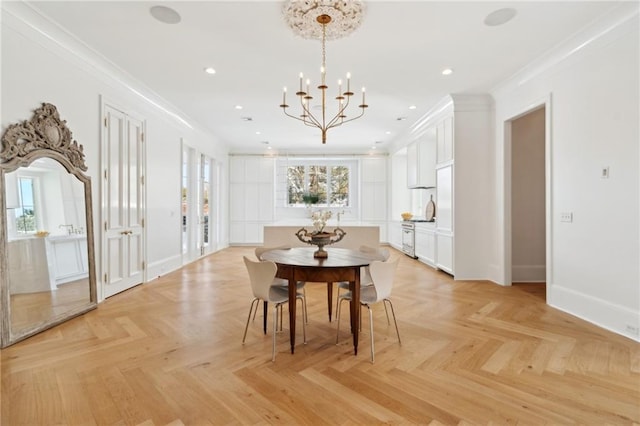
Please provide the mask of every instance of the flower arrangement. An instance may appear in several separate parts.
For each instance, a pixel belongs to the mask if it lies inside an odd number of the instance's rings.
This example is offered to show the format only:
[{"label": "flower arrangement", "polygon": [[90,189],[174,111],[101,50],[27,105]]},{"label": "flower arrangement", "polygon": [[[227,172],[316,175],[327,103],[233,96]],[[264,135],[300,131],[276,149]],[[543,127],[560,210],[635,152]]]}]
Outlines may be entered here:
[{"label": "flower arrangement", "polygon": [[327,222],[332,216],[332,213],[329,209],[324,211],[316,211],[312,213],[311,217],[314,229],[314,234],[322,233],[325,227]]}]

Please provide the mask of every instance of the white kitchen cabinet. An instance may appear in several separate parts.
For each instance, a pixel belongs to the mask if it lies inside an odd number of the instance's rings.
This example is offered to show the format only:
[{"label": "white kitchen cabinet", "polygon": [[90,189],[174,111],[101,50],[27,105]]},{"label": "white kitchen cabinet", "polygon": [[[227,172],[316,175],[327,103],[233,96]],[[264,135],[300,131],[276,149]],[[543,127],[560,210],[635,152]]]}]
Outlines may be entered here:
[{"label": "white kitchen cabinet", "polygon": [[360,195],[361,206],[360,219],[364,221],[373,223],[378,222],[383,222],[387,220],[387,210],[380,207],[388,205],[387,198],[387,157],[372,157],[370,158],[363,158],[360,163],[361,165],[361,197]]},{"label": "white kitchen cabinet", "polygon": [[396,249],[402,251],[402,222],[398,221],[391,221],[389,227],[389,236],[388,241],[391,246]]},{"label": "white kitchen cabinet", "polygon": [[50,270],[50,276],[54,277],[56,286],[57,285],[85,278],[88,276],[88,267],[87,240],[85,235],[70,235],[72,236],[51,237],[46,239],[46,249],[48,262]]},{"label": "white kitchen cabinet", "polygon": [[485,95],[463,95],[453,94],[444,98],[426,115],[413,127],[420,129],[436,128],[436,196],[435,262],[436,267],[453,275],[458,279],[473,279],[487,275],[484,266],[490,262],[489,258],[491,251],[489,234],[491,226],[484,212],[491,210],[493,184],[491,175],[493,132],[493,108],[491,96]]},{"label": "white kitchen cabinet", "polygon": [[434,223],[419,222],[415,224],[415,254],[419,260],[431,266],[435,266],[436,262],[435,258],[436,236]]},{"label": "white kitchen cabinet", "polygon": [[407,173],[407,185],[409,188],[413,188],[417,186],[418,182],[418,146],[417,142],[413,142],[407,146],[407,163],[406,167]]},{"label": "white kitchen cabinet", "polygon": [[436,172],[437,180],[436,202],[437,215],[436,213],[437,223],[436,230],[443,232],[453,232],[453,171],[454,165],[451,164],[447,166],[438,168]]},{"label": "white kitchen cabinet", "polygon": [[387,205],[386,189],[387,185],[386,183],[367,183],[363,182],[361,189],[361,204],[362,210],[361,215],[362,221],[371,222],[382,221],[386,220],[386,210],[379,207]]},{"label": "white kitchen cabinet", "polygon": [[437,250],[436,265],[437,268],[454,275],[454,258],[453,254],[454,252],[453,247],[454,239],[452,235],[445,234],[441,233],[435,233]]},{"label": "white kitchen cabinet", "polygon": [[408,145],[407,150],[407,186],[410,188],[431,188],[436,186],[435,175],[436,155],[436,129],[432,128],[427,130],[423,136],[418,140]]},{"label": "white kitchen cabinet", "polygon": [[454,160],[454,137],[453,116],[448,116],[438,123],[436,127],[437,133],[436,137],[437,141],[437,164],[445,163]]}]

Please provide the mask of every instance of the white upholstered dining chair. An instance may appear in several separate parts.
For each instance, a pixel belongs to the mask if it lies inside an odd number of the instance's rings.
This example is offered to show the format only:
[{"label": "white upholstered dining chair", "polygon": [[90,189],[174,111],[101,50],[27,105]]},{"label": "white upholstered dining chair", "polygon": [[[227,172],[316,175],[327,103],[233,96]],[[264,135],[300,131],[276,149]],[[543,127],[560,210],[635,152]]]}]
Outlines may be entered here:
[{"label": "white upholstered dining chair", "polygon": [[[386,248],[379,248],[362,245],[359,249],[360,252],[370,255],[381,261],[387,261],[390,256],[390,251]],[[361,268],[360,284],[361,288],[363,287],[372,285],[371,277],[369,271],[369,267],[367,266]],[[336,306],[335,311],[337,313],[339,307],[341,290],[349,291],[349,282],[338,282],[337,285]],[[385,312],[387,316],[387,320],[389,321],[388,313],[385,306]]]},{"label": "white upholstered dining chair", "polygon": [[[375,261],[371,262],[369,268],[372,284],[373,285],[362,287],[360,293],[360,304],[367,307],[369,312],[370,333],[371,345],[371,362],[374,363],[374,344],[373,317],[371,307],[374,303],[383,302],[383,305],[389,304],[392,314],[399,344],[401,344],[401,342],[394,309],[390,299],[395,273],[399,260],[398,259],[389,262]],[[340,295],[337,314],[337,326],[336,345],[338,342],[339,336],[340,314],[341,302],[345,300],[351,300],[351,291]]]},{"label": "white upholstered dining chair", "polygon": [[[289,250],[292,248],[289,246],[278,246],[276,247],[256,247],[254,252],[257,259],[262,260],[261,255],[267,251],[276,250]],[[303,302],[305,307],[304,314],[304,319],[307,324],[308,322],[308,317],[307,310],[305,282],[303,281],[296,281],[296,287],[297,291],[302,291]],[[279,285],[288,290],[288,281],[281,279],[276,278],[273,285]],[[254,311],[254,320],[256,314]]]},{"label": "white upholstered dining chair", "polygon": [[[282,306],[288,302],[288,289],[279,285],[273,285],[278,266],[274,262],[268,261],[254,261],[244,256],[244,260],[249,276],[252,290],[254,297],[251,304],[242,342],[245,343],[248,328],[254,306],[257,311],[260,301],[272,303],[274,307],[273,314],[273,324],[272,361],[275,361],[276,349],[276,335],[278,319],[278,309],[282,309]],[[302,293],[297,292],[297,299],[301,300],[302,310],[304,315],[306,308],[303,302],[303,298]],[[306,332],[304,320],[303,322],[303,340],[306,345]]]}]

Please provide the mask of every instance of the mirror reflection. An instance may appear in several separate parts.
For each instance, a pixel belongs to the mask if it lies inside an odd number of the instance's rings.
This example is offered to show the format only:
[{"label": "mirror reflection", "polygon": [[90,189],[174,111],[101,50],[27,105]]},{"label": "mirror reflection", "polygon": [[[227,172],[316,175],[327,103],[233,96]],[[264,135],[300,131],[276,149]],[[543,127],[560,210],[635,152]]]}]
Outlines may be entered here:
[{"label": "mirror reflection", "polygon": [[84,183],[51,158],[41,158],[34,161],[27,167],[22,167],[5,175],[7,255],[11,334],[17,334],[40,324],[49,322],[91,302],[90,293],[87,233],[84,193]]}]

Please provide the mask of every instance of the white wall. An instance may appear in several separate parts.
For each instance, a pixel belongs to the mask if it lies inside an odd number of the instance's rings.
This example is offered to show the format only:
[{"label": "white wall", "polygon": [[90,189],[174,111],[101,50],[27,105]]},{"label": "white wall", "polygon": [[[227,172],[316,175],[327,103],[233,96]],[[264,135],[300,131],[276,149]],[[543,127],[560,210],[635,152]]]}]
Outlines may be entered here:
[{"label": "white wall", "polygon": [[[2,2],[1,54],[2,128],[6,128],[9,124],[31,118],[34,109],[44,102],[53,103],[73,133],[73,138],[83,145],[89,174],[92,178],[93,208],[95,222],[97,274],[101,276],[101,254],[99,226],[101,214],[100,199],[100,107],[102,98],[146,119],[146,142],[147,170],[146,179],[147,201],[147,248],[148,280],[181,265],[180,224],[180,195],[181,169],[180,137],[187,139],[190,145],[220,161],[225,170],[228,154],[226,146],[183,116],[143,85],[117,70],[110,64],[20,2]],[[227,223],[223,222],[222,236],[227,234]],[[222,204],[227,205],[226,190],[222,197]],[[228,184],[223,172],[222,188]]]},{"label": "white wall", "polygon": [[[505,146],[504,128],[505,122],[548,100],[548,135],[550,169],[548,219],[549,249],[547,267],[547,298],[548,304],[609,329],[636,339],[640,323],[639,172],[639,45],[638,4],[629,2],[622,5],[605,19],[591,27],[493,91],[496,109],[496,187],[495,246],[491,279],[505,284],[507,267],[505,263],[508,233],[505,223]],[[560,212],[573,212],[573,223],[560,222]],[[601,179],[601,168],[610,167],[610,179]]]}]

